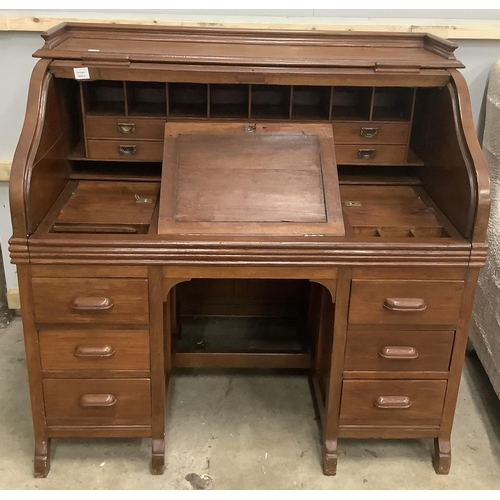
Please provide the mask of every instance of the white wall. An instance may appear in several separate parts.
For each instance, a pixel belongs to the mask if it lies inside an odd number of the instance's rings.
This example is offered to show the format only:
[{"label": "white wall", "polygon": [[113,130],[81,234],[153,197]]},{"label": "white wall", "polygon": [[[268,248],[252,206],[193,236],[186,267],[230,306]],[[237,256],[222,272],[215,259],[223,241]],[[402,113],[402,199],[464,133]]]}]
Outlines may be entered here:
[{"label": "white wall", "polygon": [[[470,22],[489,22],[500,19],[500,10],[341,10],[275,10],[210,11],[206,10],[121,11],[60,11],[56,12],[38,11],[0,11],[0,15],[28,15],[44,17],[78,17],[90,19],[103,18],[114,19],[148,19],[154,13],[155,18],[164,20],[183,19],[217,20],[228,22],[265,22],[296,23],[314,20],[332,23],[354,19],[357,25],[362,22],[374,23],[394,18],[402,22],[405,18],[415,24],[442,24],[456,20],[466,20]],[[24,118],[29,77],[35,62],[31,55],[43,42],[38,33],[12,32],[0,32],[0,132],[0,161],[12,159]],[[500,40],[458,40],[459,46],[455,55],[467,66],[463,73],[470,88],[474,119],[477,129],[481,131],[481,113],[489,70],[495,60],[500,59]],[[15,267],[10,264],[7,250],[9,238],[11,234],[10,215],[8,208],[8,184],[0,181],[0,242],[2,249],[8,289],[17,289]]]}]

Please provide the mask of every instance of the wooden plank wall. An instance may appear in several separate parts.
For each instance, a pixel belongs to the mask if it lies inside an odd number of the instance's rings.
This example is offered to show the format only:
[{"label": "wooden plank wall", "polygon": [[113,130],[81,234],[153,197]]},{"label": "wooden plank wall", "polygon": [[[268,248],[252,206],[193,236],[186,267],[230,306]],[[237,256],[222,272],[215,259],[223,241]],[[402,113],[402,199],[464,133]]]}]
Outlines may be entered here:
[{"label": "wooden plank wall", "polygon": [[214,22],[187,20],[175,20],[169,21],[150,19],[109,20],[101,18],[92,19],[52,17],[11,16],[0,15],[0,31],[27,31],[42,32],[62,22],[68,21],[81,22],[92,22],[120,24],[132,24],[164,26],[197,26],[206,27],[208,23],[211,27],[278,29],[352,31],[384,31],[426,33],[431,33],[444,38],[494,40],[500,39],[500,22],[496,20],[489,22],[484,22],[472,20],[458,24],[432,24],[409,24],[397,19],[391,22],[384,19],[379,22],[352,24],[339,22],[333,24],[322,18],[302,18],[288,22],[257,22],[253,23],[243,22]]}]

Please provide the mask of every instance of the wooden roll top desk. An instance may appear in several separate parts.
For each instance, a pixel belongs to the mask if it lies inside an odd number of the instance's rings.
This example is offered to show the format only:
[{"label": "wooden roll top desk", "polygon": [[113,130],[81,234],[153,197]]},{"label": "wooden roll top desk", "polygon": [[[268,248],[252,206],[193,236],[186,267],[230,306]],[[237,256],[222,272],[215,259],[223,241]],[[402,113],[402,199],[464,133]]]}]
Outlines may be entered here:
[{"label": "wooden roll top desk", "polygon": [[[336,474],[338,438],[434,438],[436,473],[448,473],[451,459],[450,438],[478,272],[486,257],[485,235],[489,211],[488,171],[473,128],[468,89],[453,53],[457,45],[430,35],[387,33],[348,33],[171,28],[65,23],[43,34],[45,45],[33,55],[39,58],[31,78],[25,122],[13,164],[10,187],[13,233],[9,250],[18,272],[35,438],[35,476],[45,477],[50,469],[50,438],[79,437],[152,437],[152,472],[163,473],[166,390],[174,368],[284,368],[301,370],[310,377],[321,420],[324,473]],[[200,322],[216,317],[231,322],[231,334],[205,339]],[[235,345],[242,318],[256,325],[258,342]]]}]

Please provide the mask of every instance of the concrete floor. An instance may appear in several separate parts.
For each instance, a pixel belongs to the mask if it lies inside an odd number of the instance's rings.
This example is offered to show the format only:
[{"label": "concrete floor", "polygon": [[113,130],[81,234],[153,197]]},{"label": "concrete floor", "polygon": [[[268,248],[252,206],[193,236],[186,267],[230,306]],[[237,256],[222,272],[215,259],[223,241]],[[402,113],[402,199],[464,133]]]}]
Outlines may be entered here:
[{"label": "concrete floor", "polygon": [[167,421],[167,470],[163,476],[152,476],[149,471],[151,441],[147,439],[55,439],[52,444],[52,469],[47,479],[34,479],[32,475],[33,439],[25,360],[20,319],[16,319],[6,330],[0,330],[0,489],[192,489],[190,474],[204,475],[209,487],[218,489],[500,489],[500,404],[474,354],[467,359],[462,382],[452,441],[452,469],[448,476],[436,476],[431,464],[432,440],[341,440],[337,477],[324,477],[320,463],[319,430],[306,377],[265,371],[253,372],[212,372],[188,371],[174,375],[172,380]]}]

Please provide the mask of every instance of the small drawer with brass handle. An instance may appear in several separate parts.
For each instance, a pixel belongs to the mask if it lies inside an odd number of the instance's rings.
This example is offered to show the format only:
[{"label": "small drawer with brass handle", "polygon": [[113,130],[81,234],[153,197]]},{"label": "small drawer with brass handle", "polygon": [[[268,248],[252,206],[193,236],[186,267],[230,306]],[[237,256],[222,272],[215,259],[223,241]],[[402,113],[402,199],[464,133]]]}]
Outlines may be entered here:
[{"label": "small drawer with brass handle", "polygon": [[343,384],[340,415],[340,425],[410,426],[417,425],[436,426],[440,424],[447,384],[447,380],[345,380]]},{"label": "small drawer with brass handle", "polygon": [[373,403],[375,407],[382,409],[406,409],[411,407],[412,403],[411,399],[407,396],[378,396]]},{"label": "small drawer with brass handle", "polygon": [[121,278],[49,278],[33,277],[32,282],[35,321],[39,323],[108,324],[147,324],[149,320],[148,293],[148,284],[147,279]]},{"label": "small drawer with brass handle", "polygon": [[132,144],[123,143],[123,140],[107,140],[87,139],[87,157],[93,159],[131,161],[161,161],[163,153],[163,141],[155,141],[137,140],[135,136]]},{"label": "small drawer with brass handle", "polygon": [[356,280],[352,282],[349,318],[349,324],[366,324],[445,325],[454,326],[458,320],[464,286],[463,281],[447,280],[434,281],[404,280]]},{"label": "small drawer with brass handle", "polygon": [[135,134],[136,130],[135,123],[127,123],[119,122],[118,121],[117,126],[118,131],[122,134]]},{"label": "small drawer with brass handle", "polygon": [[115,396],[111,394],[86,394],[81,396],[79,400],[79,404],[84,407],[109,407],[113,406],[118,402]]},{"label": "small drawer with brass handle", "polygon": [[148,330],[79,330],[75,329],[49,330],[39,330],[39,339],[42,369],[47,370],[150,370],[150,347]]},{"label": "small drawer with brass handle", "polygon": [[334,141],[336,145],[341,144],[357,144],[359,145],[364,144],[368,145],[379,144],[389,145],[393,144],[407,145],[409,138],[409,122],[393,123],[382,122],[352,121],[339,122],[333,121]]},{"label": "small drawer with brass handle", "polygon": [[407,145],[391,145],[379,144],[374,148],[372,143],[356,144],[342,144],[335,141],[335,151],[337,164],[359,164],[394,165],[404,165],[406,160],[406,155]]},{"label": "small drawer with brass handle", "polygon": [[[450,330],[440,331],[419,330],[401,331],[374,331],[368,328],[360,330],[348,330],[346,346],[344,368],[347,377],[349,372],[364,372],[368,371],[387,372],[402,371],[409,375],[413,372],[424,371],[428,372],[432,371],[446,373],[449,368],[454,337],[454,331]],[[362,373],[357,375],[362,377]]]},{"label": "small drawer with brass handle", "polygon": [[151,388],[150,379],[146,378],[134,379],[65,379],[45,378],[43,382],[43,392],[45,404],[46,421],[48,426],[69,426],[124,425],[147,426],[151,425]]},{"label": "small drawer with brass handle", "polygon": [[137,146],[135,145],[118,145],[118,151],[120,155],[128,156],[129,155],[135,155],[137,150]]},{"label": "small drawer with brass handle", "polygon": [[127,119],[117,117],[86,115],[85,120],[86,135],[90,139],[118,139],[124,136],[129,136],[133,135],[134,139],[155,141],[159,141],[163,140],[164,129],[166,121],[165,119],[136,117]]}]

